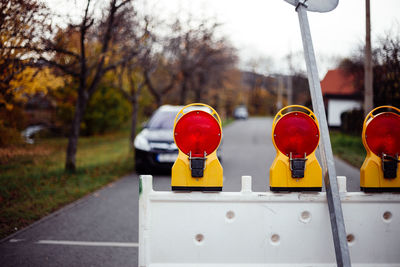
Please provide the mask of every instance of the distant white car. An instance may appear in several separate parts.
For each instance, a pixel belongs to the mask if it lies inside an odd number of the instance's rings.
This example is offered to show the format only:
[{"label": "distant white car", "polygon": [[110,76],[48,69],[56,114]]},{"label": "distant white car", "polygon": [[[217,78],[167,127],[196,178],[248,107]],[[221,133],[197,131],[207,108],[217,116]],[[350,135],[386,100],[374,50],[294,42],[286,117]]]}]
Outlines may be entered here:
[{"label": "distant white car", "polygon": [[240,106],[236,108],[235,107],[234,113],[234,115],[233,113],[235,119],[247,119],[248,117],[248,112],[246,107],[244,106]]}]

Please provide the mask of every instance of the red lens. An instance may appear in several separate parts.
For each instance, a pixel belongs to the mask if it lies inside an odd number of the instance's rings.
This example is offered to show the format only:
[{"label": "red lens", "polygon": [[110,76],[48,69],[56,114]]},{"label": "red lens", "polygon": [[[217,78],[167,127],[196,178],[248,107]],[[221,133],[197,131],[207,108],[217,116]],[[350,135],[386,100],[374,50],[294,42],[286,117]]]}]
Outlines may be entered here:
[{"label": "red lens", "polygon": [[309,116],[304,113],[300,112],[290,112],[281,117],[276,124],[274,131],[274,140],[277,147],[281,152],[288,156],[292,153],[292,158],[303,158],[304,154],[309,155],[315,150],[318,145],[319,139],[319,130],[315,121]]},{"label": "red lens", "polygon": [[206,112],[198,110],[194,110],[183,115],[178,121],[175,127],[174,134],[176,144],[183,153],[188,154],[191,152],[192,156],[197,157],[203,157],[205,152],[209,155],[218,148],[221,138],[221,129],[216,119],[210,114]]},{"label": "red lens", "polygon": [[385,112],[377,115],[368,123],[366,128],[365,135],[366,142],[371,151],[380,157],[384,153],[393,156],[400,153],[400,116],[394,113],[390,112]]}]

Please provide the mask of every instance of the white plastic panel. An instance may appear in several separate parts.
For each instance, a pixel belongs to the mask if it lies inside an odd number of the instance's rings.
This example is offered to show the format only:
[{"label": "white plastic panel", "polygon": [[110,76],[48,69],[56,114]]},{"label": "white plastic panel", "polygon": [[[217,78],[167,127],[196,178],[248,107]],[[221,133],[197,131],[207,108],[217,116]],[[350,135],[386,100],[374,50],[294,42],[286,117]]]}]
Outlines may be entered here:
[{"label": "white plastic panel", "polygon": [[[251,177],[242,177],[242,192],[204,193],[200,192],[182,193],[152,191],[152,176],[141,176],[139,238],[139,266],[155,267],[162,266],[294,266],[336,266],[335,255],[325,193],[289,193],[251,192]],[[371,194],[342,192],[341,196],[351,258],[353,266],[400,266],[400,194]]]}]

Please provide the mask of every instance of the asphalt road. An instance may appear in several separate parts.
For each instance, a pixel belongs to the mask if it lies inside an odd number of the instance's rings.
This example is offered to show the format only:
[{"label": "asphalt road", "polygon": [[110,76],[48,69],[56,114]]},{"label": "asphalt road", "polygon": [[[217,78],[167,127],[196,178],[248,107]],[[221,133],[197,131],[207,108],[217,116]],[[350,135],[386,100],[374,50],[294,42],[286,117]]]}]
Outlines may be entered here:
[{"label": "asphalt road", "polygon": [[[125,177],[118,181],[82,199],[77,201],[7,238],[0,243],[0,266],[138,266],[138,177],[134,174]],[[253,191],[268,191],[268,171],[276,153],[271,140],[271,118],[252,118],[245,121],[237,121],[224,128],[222,151],[224,174],[224,191],[240,191],[240,180],[242,175],[251,175],[253,179]],[[347,191],[359,191],[359,171],[340,160],[336,160],[337,175],[347,175]],[[154,180],[154,190],[170,190],[170,176],[156,176]]]}]

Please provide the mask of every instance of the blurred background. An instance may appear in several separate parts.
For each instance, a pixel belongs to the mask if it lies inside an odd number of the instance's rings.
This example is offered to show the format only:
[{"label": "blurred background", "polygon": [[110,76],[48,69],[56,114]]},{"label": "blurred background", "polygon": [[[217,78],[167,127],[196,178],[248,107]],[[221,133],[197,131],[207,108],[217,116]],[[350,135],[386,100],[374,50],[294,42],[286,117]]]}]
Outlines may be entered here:
[{"label": "blurred background", "polygon": [[[100,1],[34,0],[0,0],[0,213],[0,238],[5,236],[70,202],[85,195],[126,174],[134,171],[134,139],[154,111],[162,105],[183,105],[196,102],[208,103],[219,113],[225,126],[237,119],[260,116],[274,116],[279,109],[290,104],[304,105],[312,108],[297,16],[293,7],[283,1],[173,0],[104,0]],[[370,2],[370,16],[366,15],[367,0],[340,1],[338,6],[333,12],[308,14],[310,22],[334,153],[355,167],[361,167],[365,154],[360,135],[365,113],[380,105],[400,106],[400,26],[399,22],[400,2],[395,0],[375,1]],[[370,50],[372,93],[365,97],[365,64]],[[364,108],[366,100],[373,104]],[[237,115],[238,106],[244,111]],[[370,33],[370,47],[366,33]],[[370,21],[370,30],[365,22]]]}]

